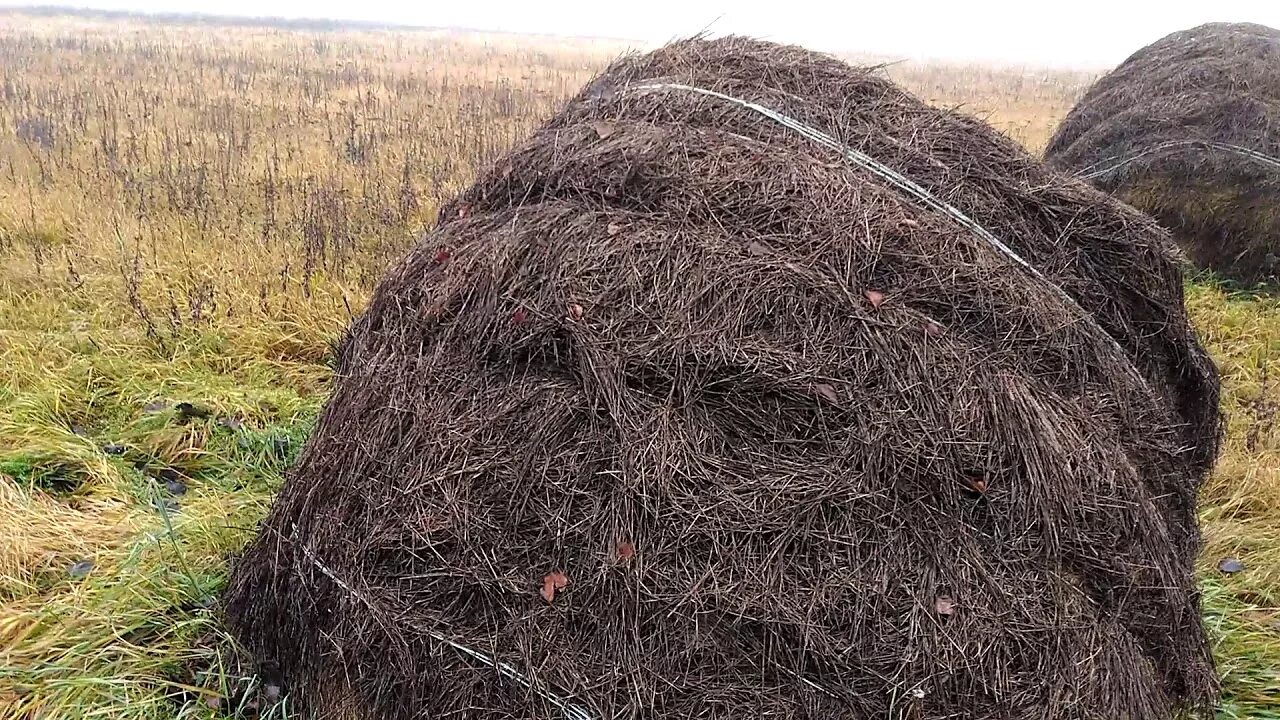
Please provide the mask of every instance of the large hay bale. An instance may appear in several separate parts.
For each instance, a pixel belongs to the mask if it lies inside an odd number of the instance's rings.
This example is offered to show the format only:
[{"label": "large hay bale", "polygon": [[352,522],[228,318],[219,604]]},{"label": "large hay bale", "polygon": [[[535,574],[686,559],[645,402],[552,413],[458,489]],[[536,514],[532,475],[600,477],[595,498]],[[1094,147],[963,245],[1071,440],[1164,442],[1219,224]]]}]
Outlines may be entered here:
[{"label": "large hay bale", "polygon": [[1194,263],[1246,284],[1275,280],[1280,274],[1280,30],[1254,24],[1211,23],[1170,35],[1140,50],[1093,85],[1060,126],[1046,149],[1046,158],[1055,166],[1085,176],[1100,188],[1149,213],[1170,229]]},{"label": "large hay bale", "polygon": [[[1044,166],[978,121],[928,107],[875,74],[793,47],[734,38],[685,41],[617,63],[441,213],[439,223],[385,279],[342,345],[333,395],[257,539],[234,568],[226,600],[231,629],[261,662],[281,672],[294,699],[322,717],[473,718],[1167,718],[1173,710],[1211,705],[1217,682],[1198,612],[1196,490],[1218,451],[1217,375],[1185,318],[1176,248],[1150,218]],[[732,101],[674,87],[644,88],[653,80],[690,84],[772,107],[886,163],[970,215],[1030,263],[1024,267],[956,219],[807,137]]]}]

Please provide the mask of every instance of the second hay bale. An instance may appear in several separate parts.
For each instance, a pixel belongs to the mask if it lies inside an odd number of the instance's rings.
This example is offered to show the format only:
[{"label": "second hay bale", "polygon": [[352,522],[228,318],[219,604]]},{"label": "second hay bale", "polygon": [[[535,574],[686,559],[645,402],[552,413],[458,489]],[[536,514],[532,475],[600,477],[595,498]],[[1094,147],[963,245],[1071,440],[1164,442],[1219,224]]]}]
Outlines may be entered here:
[{"label": "second hay bale", "polygon": [[1280,280],[1280,30],[1248,23],[1210,23],[1169,35],[1140,50],[1092,86],[1065,119],[1045,150],[1047,161],[1061,169],[1087,176],[1100,188],[1153,215],[1171,231],[1193,262],[1244,284]]}]

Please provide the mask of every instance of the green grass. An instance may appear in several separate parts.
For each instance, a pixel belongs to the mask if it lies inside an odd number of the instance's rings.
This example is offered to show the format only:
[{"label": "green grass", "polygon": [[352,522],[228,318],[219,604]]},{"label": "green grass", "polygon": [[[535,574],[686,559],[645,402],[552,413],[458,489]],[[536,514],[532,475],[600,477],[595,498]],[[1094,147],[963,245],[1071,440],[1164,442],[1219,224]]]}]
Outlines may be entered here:
[{"label": "green grass", "polygon": [[[0,614],[0,717],[77,717],[156,718],[220,716],[207,700],[223,697],[222,707],[245,695],[234,658],[208,606],[223,584],[227,557],[245,545],[305,438],[326,391],[328,368],[322,363],[265,361],[255,355],[260,346],[239,347],[223,338],[192,336],[167,355],[125,327],[102,328],[102,336],[122,338],[85,347],[71,333],[59,338],[48,333],[38,345],[0,341],[0,474],[0,596],[5,608]],[[188,401],[209,416],[191,418],[173,406]]]},{"label": "green grass", "polygon": [[[1228,436],[1215,473],[1202,492],[1201,505],[1206,544],[1201,563],[1206,623],[1215,638],[1215,652],[1224,683],[1224,700],[1220,718],[1280,718],[1280,301],[1263,294],[1229,292],[1209,281],[1189,286],[1188,305],[1204,342],[1208,345],[1224,377],[1223,407],[1228,417]],[[1242,572],[1227,576],[1216,567],[1222,558],[1238,558],[1245,566]]]}]

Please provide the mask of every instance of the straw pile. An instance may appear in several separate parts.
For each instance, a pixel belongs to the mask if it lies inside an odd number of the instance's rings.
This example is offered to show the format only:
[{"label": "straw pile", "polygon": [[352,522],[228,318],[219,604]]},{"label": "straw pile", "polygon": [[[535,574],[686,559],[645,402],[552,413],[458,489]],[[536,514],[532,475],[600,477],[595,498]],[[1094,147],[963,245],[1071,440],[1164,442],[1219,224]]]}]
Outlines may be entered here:
[{"label": "straw pile", "polygon": [[[1176,248],[1149,218],[1045,167],[978,121],[925,106],[875,73],[793,47],[732,38],[684,41],[618,62],[441,212],[439,223],[386,278],[342,344],[334,393],[257,540],[235,565],[225,602],[231,628],[262,665],[283,676],[291,700],[320,717],[405,718],[1158,718],[1211,705],[1217,686],[1191,569],[1198,546],[1195,491],[1218,451],[1217,375],[1185,318]],[[903,173],[1010,244],[1027,269],[959,220],[761,112],[671,83],[715,91],[780,111]]]}]

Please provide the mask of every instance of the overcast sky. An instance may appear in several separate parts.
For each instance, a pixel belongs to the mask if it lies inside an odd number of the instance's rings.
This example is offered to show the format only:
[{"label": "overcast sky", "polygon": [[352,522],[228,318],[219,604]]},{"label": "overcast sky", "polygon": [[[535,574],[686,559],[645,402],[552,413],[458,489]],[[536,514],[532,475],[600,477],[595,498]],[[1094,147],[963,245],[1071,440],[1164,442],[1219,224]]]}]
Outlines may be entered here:
[{"label": "overcast sky", "polygon": [[[1210,21],[1249,21],[1280,27],[1280,0],[972,0],[890,0],[858,1],[774,0],[770,2],[715,0],[308,0],[67,0],[53,3],[99,8],[267,16],[345,19],[521,32],[616,37],[652,43],[709,29],[713,34],[740,33],[832,51],[864,52],[905,57],[997,61],[1017,64],[1095,68],[1114,65],[1138,48],[1170,32]],[[12,0],[0,0],[0,6],[31,4]]]}]

